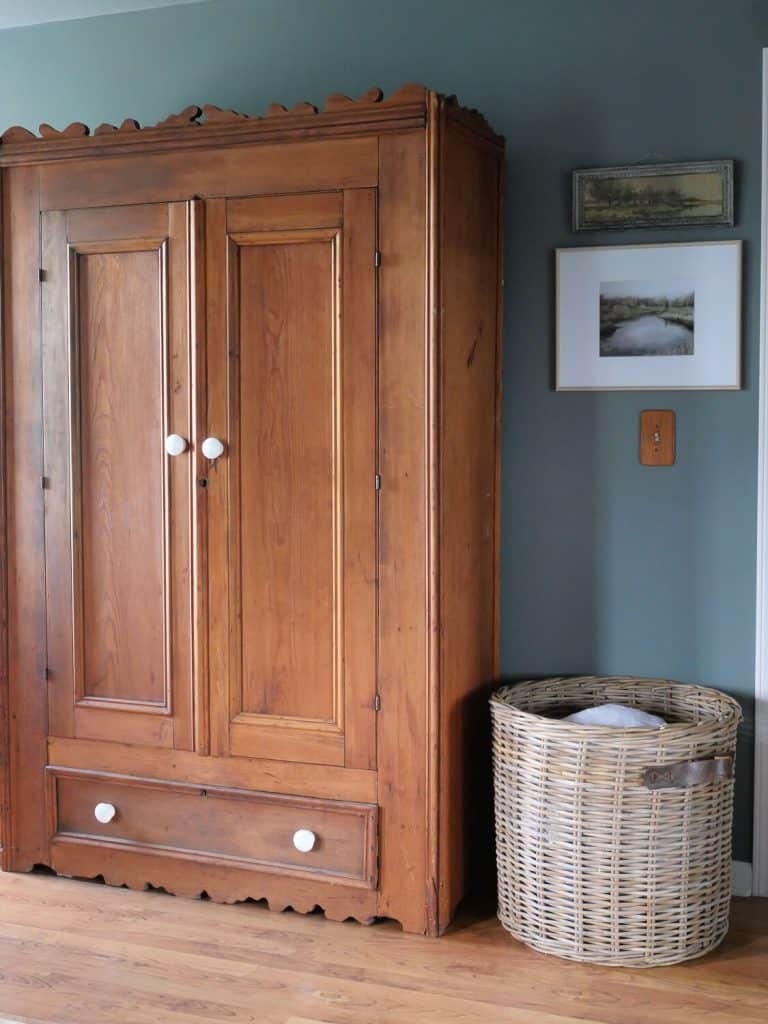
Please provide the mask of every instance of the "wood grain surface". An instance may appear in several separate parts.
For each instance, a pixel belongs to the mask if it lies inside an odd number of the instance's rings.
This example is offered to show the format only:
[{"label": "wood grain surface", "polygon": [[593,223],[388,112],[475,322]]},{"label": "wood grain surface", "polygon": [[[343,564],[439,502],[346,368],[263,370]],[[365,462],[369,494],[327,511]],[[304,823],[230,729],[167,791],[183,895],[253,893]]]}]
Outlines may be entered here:
[{"label": "wood grain surface", "polygon": [[[477,793],[488,792],[487,765],[472,757],[475,708],[485,710],[484,686],[497,660],[498,445],[499,189],[503,144],[479,115],[420,87],[406,87],[387,100],[374,88],[357,100],[334,93],[321,115],[309,104],[270,107],[264,119],[195,104],[143,131],[131,118],[116,126],[42,126],[40,139],[17,127],[1,141],[5,530],[0,590],[7,589],[0,639],[8,654],[0,674],[2,867],[22,871],[45,864],[62,873],[232,902],[249,896],[307,912],[322,906],[330,919],[392,917],[414,933],[441,933],[473,872],[463,847]],[[166,805],[154,795],[144,847],[52,840],[43,787],[46,765],[150,779],[152,784],[233,787],[304,798],[356,800],[379,808],[380,885],[370,890],[340,878],[289,878],[260,865],[252,870],[212,861],[217,845],[201,843],[199,863],[186,858],[194,837],[177,822],[179,854],[158,851]],[[189,450],[175,459],[162,452],[168,432],[188,438]],[[205,436],[222,438],[225,454],[211,463],[200,451]],[[222,802],[219,825],[237,830],[236,811]],[[289,1010],[296,1018],[319,1016],[300,1006]]]},{"label": "wood grain surface", "polygon": [[[3,294],[4,430],[6,604],[5,609],[7,676],[0,682],[7,690],[7,715],[19,731],[9,732],[7,787],[10,805],[15,808],[12,823],[6,818],[3,825],[2,867],[25,870],[45,857],[45,822],[39,811],[43,804],[43,766],[45,762],[45,733],[40,724],[46,717],[45,567],[41,554],[44,550],[44,492],[40,486],[40,468],[43,464],[42,369],[40,353],[41,313],[38,271],[40,264],[39,169],[20,167],[3,174],[4,257],[2,271]],[[24,339],[16,346],[10,338]]]},{"label": "wood grain surface", "polygon": [[46,530],[47,645],[50,735],[192,748],[192,625],[188,599],[191,546],[189,457],[171,458],[165,454],[165,435],[172,432],[190,438],[187,258],[188,236],[186,203],[48,213],[41,217],[45,279],[42,289]]},{"label": "wood grain surface", "polygon": [[[262,793],[218,786],[202,788],[193,784],[165,782],[55,767],[47,769],[52,842],[99,844],[138,853],[150,853],[230,867],[265,868],[279,874],[374,887],[376,876],[376,805]],[[298,851],[292,839],[299,828],[312,830],[316,841],[312,851]],[[94,808],[105,800],[117,810],[114,819],[104,824],[95,819]]]},{"label": "wood grain surface", "polygon": [[674,410],[643,410],[640,414],[640,463],[645,466],[670,466],[674,464],[676,452],[675,432],[676,424],[676,416]]},{"label": "wood grain surface", "polygon": [[160,893],[140,893],[63,879],[0,874],[0,1019],[29,1024],[331,1024],[687,1024],[694,1019],[713,1024],[764,1023],[768,991],[768,901],[736,901],[731,932],[720,950],[702,959],[671,968],[644,970],[600,968],[567,962],[532,952],[509,937],[489,913],[463,912],[441,941],[404,934],[398,925],[386,921],[369,928],[288,913],[275,915],[252,903],[229,907],[177,899]]},{"label": "wood grain surface", "polygon": [[[208,334],[208,419],[212,433],[226,439],[227,455],[208,472],[208,500],[210,608],[227,608],[210,619],[209,649],[222,667],[211,674],[214,753],[369,769],[375,766],[374,700],[375,688],[375,332],[374,299],[375,197],[372,189],[354,192],[230,200],[226,205],[226,250],[218,230],[219,201],[209,203],[208,259],[215,280],[226,279],[229,319],[218,306]],[[214,557],[218,537],[226,538],[224,558]]]},{"label": "wood grain surface", "polygon": [[496,281],[500,232],[499,201],[503,168],[496,150],[476,144],[454,119],[449,105],[441,122],[439,172],[440,251],[439,270],[440,302],[439,495],[439,613],[444,624],[440,654],[439,849],[439,927],[447,925],[472,876],[481,873],[483,862],[492,859],[490,791],[483,780],[490,777],[490,745],[487,726],[487,698],[495,677],[495,601],[498,560],[496,540],[498,440],[496,434],[499,365],[497,293],[488,283]]},{"label": "wood grain surface", "polygon": [[80,697],[160,705],[166,704],[166,655],[163,633],[165,593],[165,559],[163,529],[163,473],[165,465],[163,414],[164,347],[161,327],[160,249],[147,247],[136,251],[83,253],[78,262],[79,357],[72,371],[79,378],[80,414],[79,448],[80,520],[73,527],[80,539],[82,575],[75,597],[82,601],[83,664],[76,676]]}]

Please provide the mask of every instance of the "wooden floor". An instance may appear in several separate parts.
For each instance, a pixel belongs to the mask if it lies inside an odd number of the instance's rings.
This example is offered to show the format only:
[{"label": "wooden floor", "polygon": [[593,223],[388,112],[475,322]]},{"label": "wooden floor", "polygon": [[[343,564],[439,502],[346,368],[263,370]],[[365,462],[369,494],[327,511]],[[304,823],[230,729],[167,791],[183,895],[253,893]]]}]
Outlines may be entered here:
[{"label": "wooden floor", "polygon": [[719,952],[678,967],[642,971],[587,967],[533,953],[507,936],[492,917],[467,914],[440,941],[406,935],[392,922],[369,927],[329,922],[319,915],[275,914],[258,904],[224,906],[172,897],[163,893],[140,893],[40,875],[0,875],[0,1023],[71,1024],[396,1024],[474,1024],[513,1021],[517,1024],[668,1024],[718,1024],[768,1021],[768,901],[736,901],[731,933]]}]

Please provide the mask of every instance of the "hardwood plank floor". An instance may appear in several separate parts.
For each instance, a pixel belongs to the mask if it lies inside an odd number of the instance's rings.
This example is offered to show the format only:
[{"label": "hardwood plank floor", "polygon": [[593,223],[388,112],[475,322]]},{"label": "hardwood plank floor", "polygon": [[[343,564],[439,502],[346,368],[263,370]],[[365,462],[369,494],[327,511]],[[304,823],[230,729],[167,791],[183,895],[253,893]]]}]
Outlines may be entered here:
[{"label": "hardwood plank floor", "polygon": [[765,1023],[768,1018],[768,901],[735,901],[731,933],[718,952],[677,967],[643,970],[587,967],[534,953],[511,939],[491,916],[465,912],[444,938],[437,940],[405,935],[395,923],[385,922],[366,928],[351,922],[337,925],[319,915],[277,914],[253,903],[227,906],[38,875],[0,874],[0,1024],[348,1024],[482,1024],[487,1021],[526,1024],[688,1024],[694,1019],[709,1024]]}]

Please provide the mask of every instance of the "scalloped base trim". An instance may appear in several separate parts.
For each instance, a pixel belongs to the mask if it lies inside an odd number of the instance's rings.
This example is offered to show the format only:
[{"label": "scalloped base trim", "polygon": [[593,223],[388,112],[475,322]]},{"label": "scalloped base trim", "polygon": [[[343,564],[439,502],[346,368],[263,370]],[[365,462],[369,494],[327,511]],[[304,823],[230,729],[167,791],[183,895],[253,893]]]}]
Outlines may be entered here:
[{"label": "scalloped base trim", "polygon": [[327,919],[339,922],[351,919],[368,926],[377,919],[377,891],[356,889],[324,881],[316,882],[227,867],[202,865],[198,863],[165,858],[161,861],[148,855],[110,851],[85,846],[53,849],[47,864],[57,875],[83,880],[103,879],[107,885],[143,891],[159,889],[176,896],[198,899],[204,896],[217,903],[232,904],[249,900],[266,903],[271,911],[280,912],[290,909],[306,915],[320,909]]}]

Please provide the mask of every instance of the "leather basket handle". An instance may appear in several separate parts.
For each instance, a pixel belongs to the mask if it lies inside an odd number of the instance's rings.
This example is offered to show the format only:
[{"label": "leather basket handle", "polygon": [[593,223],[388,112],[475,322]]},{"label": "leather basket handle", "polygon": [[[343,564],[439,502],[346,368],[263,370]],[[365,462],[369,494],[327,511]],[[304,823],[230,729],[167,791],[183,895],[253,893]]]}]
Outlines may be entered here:
[{"label": "leather basket handle", "polygon": [[712,758],[695,761],[688,761],[645,768],[643,774],[644,785],[650,790],[677,788],[687,789],[695,786],[709,784],[713,782],[733,779],[734,773],[734,759],[732,755],[720,755]]}]

